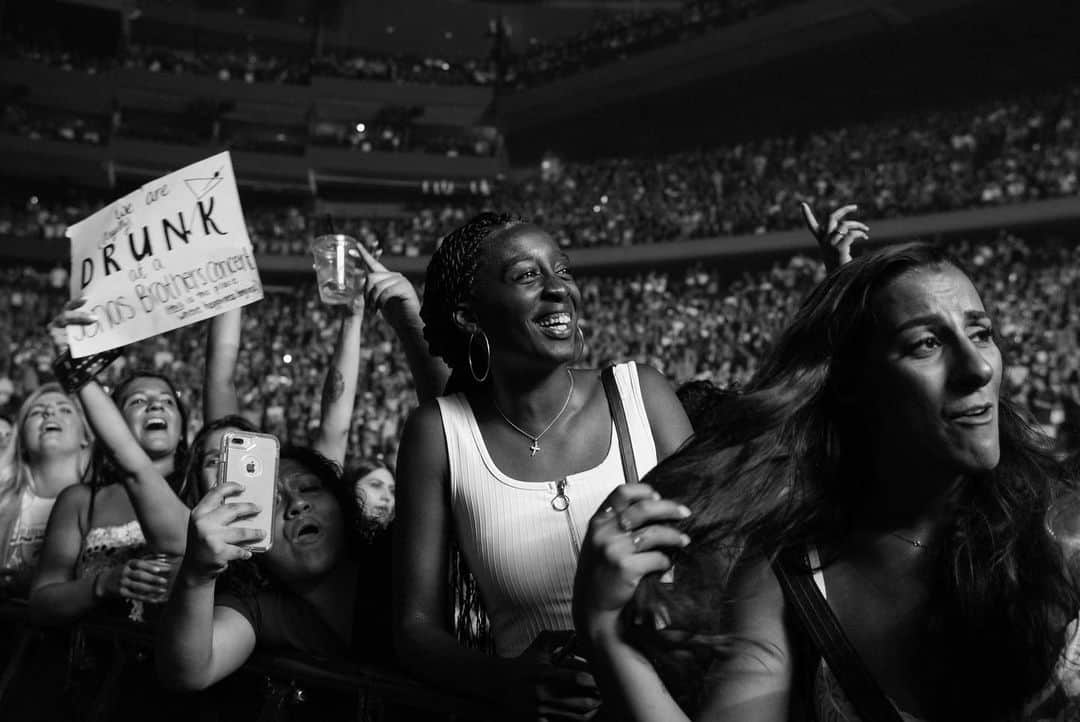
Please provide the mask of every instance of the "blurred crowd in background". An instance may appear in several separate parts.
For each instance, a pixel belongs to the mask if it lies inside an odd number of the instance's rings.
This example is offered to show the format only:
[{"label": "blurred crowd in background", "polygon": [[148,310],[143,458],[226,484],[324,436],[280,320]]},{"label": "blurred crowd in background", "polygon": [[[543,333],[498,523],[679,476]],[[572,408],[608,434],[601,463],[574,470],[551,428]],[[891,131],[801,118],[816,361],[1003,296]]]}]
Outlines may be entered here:
[{"label": "blurred crowd in background", "polygon": [[[992,206],[1075,195],[1080,189],[1080,86],[1071,85],[1046,93],[1001,98],[972,107],[896,116],[884,121],[821,130],[798,136],[764,138],[656,157],[620,157],[575,164],[548,157],[539,167],[492,184],[489,192],[463,201],[447,199],[403,203],[392,217],[343,219],[344,231],[358,236],[375,235],[390,255],[422,255],[431,252],[439,239],[477,211],[490,207],[519,213],[545,226],[564,247],[616,246],[767,232],[800,226],[799,203],[859,203],[861,216],[871,221],[907,215]],[[0,209],[0,235],[28,238],[62,237],[64,227],[110,199],[75,196],[61,200],[42,197],[32,202],[10,198]],[[311,202],[298,200],[294,206],[246,204],[250,235],[258,252],[280,254],[306,254],[313,227]],[[74,119],[60,131],[53,124],[32,131],[77,140],[90,132],[85,122]],[[492,151],[492,142],[482,139],[485,152]]]},{"label": "blurred crowd in background", "polygon": [[[725,387],[745,383],[756,370],[758,360],[824,271],[817,259],[797,254],[766,269],[738,272],[736,267],[692,265],[678,272],[578,277],[585,304],[583,323],[589,348],[585,366],[629,358],[656,366],[676,383],[705,378]],[[1031,240],[1005,233],[994,239],[952,242],[950,250],[966,263],[998,323],[997,331],[1010,354],[1004,394],[1030,409],[1038,421],[1065,446],[1077,445],[1080,423],[1080,247],[1050,238]],[[245,417],[284,440],[306,443],[318,425],[321,387],[337,329],[310,282],[287,292],[269,292],[265,300],[245,308],[243,350],[236,380]],[[20,398],[51,376],[52,345],[45,327],[68,298],[64,270],[8,269],[0,277],[0,414],[11,418]],[[355,458],[381,458],[393,465],[402,424],[416,402],[404,356],[391,329],[377,317],[365,319],[360,379],[349,447]],[[109,372],[114,380],[131,368],[153,367],[171,376],[186,396],[192,431],[202,426],[200,390],[205,356],[205,330],[202,325],[181,329],[131,346]]]}]

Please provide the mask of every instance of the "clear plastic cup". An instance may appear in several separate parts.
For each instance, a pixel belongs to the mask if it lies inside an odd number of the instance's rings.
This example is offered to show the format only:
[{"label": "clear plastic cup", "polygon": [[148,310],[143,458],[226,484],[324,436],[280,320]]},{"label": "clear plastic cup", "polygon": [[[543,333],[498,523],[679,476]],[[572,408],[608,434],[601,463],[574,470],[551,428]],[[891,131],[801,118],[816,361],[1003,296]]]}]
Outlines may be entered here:
[{"label": "clear plastic cup", "polygon": [[351,305],[358,296],[363,294],[366,272],[356,239],[343,234],[327,234],[315,238],[311,248],[313,255],[319,294],[323,303],[327,305]]},{"label": "clear plastic cup", "polygon": [[153,552],[144,554],[139,557],[143,561],[150,562],[161,574],[167,578],[167,589],[152,603],[163,603],[168,600],[179,571],[180,564],[183,556]]}]

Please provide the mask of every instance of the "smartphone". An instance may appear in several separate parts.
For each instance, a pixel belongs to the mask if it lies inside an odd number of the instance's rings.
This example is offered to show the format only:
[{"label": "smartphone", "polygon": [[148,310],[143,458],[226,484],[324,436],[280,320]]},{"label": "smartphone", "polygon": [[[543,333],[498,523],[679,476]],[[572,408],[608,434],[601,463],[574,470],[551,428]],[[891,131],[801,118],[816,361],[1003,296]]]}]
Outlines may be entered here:
[{"label": "smartphone", "polygon": [[255,516],[235,522],[244,527],[260,529],[264,532],[263,539],[246,547],[250,551],[260,553],[268,551],[272,546],[276,493],[276,482],[279,453],[279,441],[275,436],[268,434],[235,431],[225,432],[222,438],[218,483],[237,482],[245,488],[240,494],[229,498],[226,503],[250,502],[259,506],[260,512]]}]

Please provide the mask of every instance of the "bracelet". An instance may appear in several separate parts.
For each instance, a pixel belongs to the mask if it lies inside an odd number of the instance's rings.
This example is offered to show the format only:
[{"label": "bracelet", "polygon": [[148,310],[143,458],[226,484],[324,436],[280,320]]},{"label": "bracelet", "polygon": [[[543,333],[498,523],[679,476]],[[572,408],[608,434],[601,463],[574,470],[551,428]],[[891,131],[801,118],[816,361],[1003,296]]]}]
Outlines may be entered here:
[{"label": "bracelet", "polygon": [[60,383],[68,394],[75,394],[122,354],[122,348],[118,348],[76,359],[72,357],[69,349],[63,352],[52,362],[52,370]]}]

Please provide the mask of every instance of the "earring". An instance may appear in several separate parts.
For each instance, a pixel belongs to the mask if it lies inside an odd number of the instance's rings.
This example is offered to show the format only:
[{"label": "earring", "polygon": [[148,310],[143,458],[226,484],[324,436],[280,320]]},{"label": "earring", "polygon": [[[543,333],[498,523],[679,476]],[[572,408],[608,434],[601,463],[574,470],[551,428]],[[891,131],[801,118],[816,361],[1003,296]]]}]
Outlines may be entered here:
[{"label": "earring", "polygon": [[580,325],[576,328],[581,341],[581,346],[579,352],[575,355],[575,359],[579,359],[585,355],[587,351],[587,346],[583,331]]},{"label": "earring", "polygon": [[[469,369],[473,379],[478,383],[485,381],[489,374],[490,370],[491,352],[489,340],[485,333],[480,329],[471,333],[467,347],[467,358]],[[481,336],[486,357],[484,372],[482,376],[478,376],[474,367],[472,350],[473,342],[477,335]]]}]

